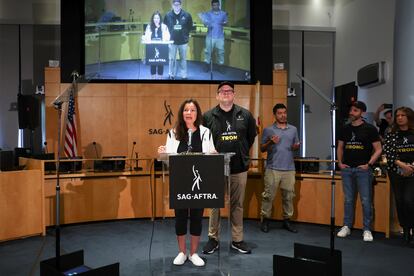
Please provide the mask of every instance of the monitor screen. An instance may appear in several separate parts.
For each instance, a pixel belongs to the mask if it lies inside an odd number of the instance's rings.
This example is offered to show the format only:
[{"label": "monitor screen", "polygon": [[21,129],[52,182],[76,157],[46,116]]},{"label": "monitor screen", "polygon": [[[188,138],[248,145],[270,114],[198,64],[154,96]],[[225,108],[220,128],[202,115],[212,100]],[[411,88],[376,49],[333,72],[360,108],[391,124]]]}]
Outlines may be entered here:
[{"label": "monitor screen", "polygon": [[212,81],[228,80],[236,82],[251,82],[251,39],[250,0],[98,0],[84,0],[84,73],[91,80],[152,81]]}]

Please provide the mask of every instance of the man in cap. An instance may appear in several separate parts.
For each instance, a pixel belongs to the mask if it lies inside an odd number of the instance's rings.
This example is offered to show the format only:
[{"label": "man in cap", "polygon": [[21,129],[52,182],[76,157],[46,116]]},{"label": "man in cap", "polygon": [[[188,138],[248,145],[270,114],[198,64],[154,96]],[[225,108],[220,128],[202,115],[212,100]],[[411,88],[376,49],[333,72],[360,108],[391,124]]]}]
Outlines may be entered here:
[{"label": "man in cap", "polygon": [[338,138],[338,147],[337,151],[338,165],[341,170],[342,181],[344,196],[344,221],[343,226],[337,234],[337,236],[343,238],[351,234],[351,229],[353,225],[355,209],[355,199],[358,191],[361,199],[363,214],[363,241],[373,241],[371,229],[373,211],[372,192],[373,188],[372,185],[373,173],[371,168],[381,154],[382,151],[380,139],[377,129],[372,125],[367,123],[363,120],[362,115],[367,109],[365,103],[358,101],[352,103],[349,113],[350,123],[344,126]]},{"label": "man in cap", "polygon": [[[215,147],[218,152],[231,152],[235,153],[230,162],[230,200],[230,214],[232,238],[232,242],[231,247],[241,253],[246,254],[251,253],[251,250],[243,240],[243,205],[249,165],[249,151],[254,142],[256,135],[256,123],[252,114],[246,109],[238,105],[234,104],[235,95],[234,84],[230,82],[223,82],[219,84],[216,97],[219,102],[217,106],[206,112],[203,117],[204,125],[210,129],[213,136]],[[203,249],[203,253],[208,254],[214,253],[219,247],[220,209],[212,209],[209,222],[209,240]]]},{"label": "man in cap", "polygon": [[[167,26],[171,35],[171,39],[175,42],[169,45],[169,79],[175,79],[180,71],[182,79],[187,79],[187,60],[186,60],[189,38],[189,34],[193,29],[193,23],[192,16],[187,12],[182,9],[182,4],[181,0],[172,0],[172,10],[167,13],[164,18],[164,22]],[[180,57],[180,60],[177,68],[177,59],[176,61],[177,51]]]}]

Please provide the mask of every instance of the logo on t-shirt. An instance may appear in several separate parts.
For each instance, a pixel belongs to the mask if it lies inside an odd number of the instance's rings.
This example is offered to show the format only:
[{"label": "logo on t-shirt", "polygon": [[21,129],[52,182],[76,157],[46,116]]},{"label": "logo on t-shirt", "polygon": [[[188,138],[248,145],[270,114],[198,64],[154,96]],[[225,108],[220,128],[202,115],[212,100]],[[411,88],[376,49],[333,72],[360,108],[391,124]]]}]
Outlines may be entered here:
[{"label": "logo on t-shirt", "polygon": [[355,141],[356,137],[355,133],[353,131],[351,135],[352,135],[352,136],[350,141],[353,142]]},{"label": "logo on t-shirt", "polygon": [[403,144],[408,144],[408,138],[407,137],[403,137]]},{"label": "logo on t-shirt", "polygon": [[227,132],[231,131],[231,126],[230,121],[229,123],[226,119],[226,130]]}]

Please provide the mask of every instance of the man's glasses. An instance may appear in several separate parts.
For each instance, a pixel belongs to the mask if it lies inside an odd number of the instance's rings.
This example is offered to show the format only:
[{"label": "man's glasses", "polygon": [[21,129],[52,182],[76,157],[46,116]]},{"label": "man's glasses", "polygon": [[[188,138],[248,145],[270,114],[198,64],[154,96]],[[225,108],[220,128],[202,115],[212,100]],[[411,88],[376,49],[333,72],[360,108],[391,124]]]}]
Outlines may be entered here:
[{"label": "man's glasses", "polygon": [[234,90],[232,89],[221,89],[220,88],[219,93],[225,94],[234,93]]}]

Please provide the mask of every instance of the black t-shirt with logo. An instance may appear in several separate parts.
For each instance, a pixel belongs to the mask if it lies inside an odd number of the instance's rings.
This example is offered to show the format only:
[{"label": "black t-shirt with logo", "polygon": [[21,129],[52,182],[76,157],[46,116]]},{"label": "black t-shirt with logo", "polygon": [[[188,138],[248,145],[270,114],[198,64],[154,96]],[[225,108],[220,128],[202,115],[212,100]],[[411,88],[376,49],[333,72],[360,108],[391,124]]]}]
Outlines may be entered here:
[{"label": "black t-shirt with logo", "polygon": [[358,126],[353,126],[350,124],[345,125],[342,130],[339,136],[338,140],[343,141],[344,144],[343,149],[343,158],[342,162],[347,165],[351,167],[357,167],[368,163],[370,159],[373,152],[373,148],[372,143],[380,141],[379,135],[377,129],[372,125],[364,122],[364,123]]},{"label": "black t-shirt with logo", "polygon": [[413,131],[409,130],[411,131],[398,131],[398,133],[396,141],[396,152],[399,158],[402,162],[411,163],[414,161],[414,135]]},{"label": "black t-shirt with logo", "polygon": [[[200,132],[200,131],[199,127],[194,133],[193,131],[191,142],[191,148],[192,146],[191,152],[202,152],[202,144]],[[187,152],[188,150],[188,133],[186,134],[186,138],[184,141],[180,141],[177,151],[177,153]]]}]

